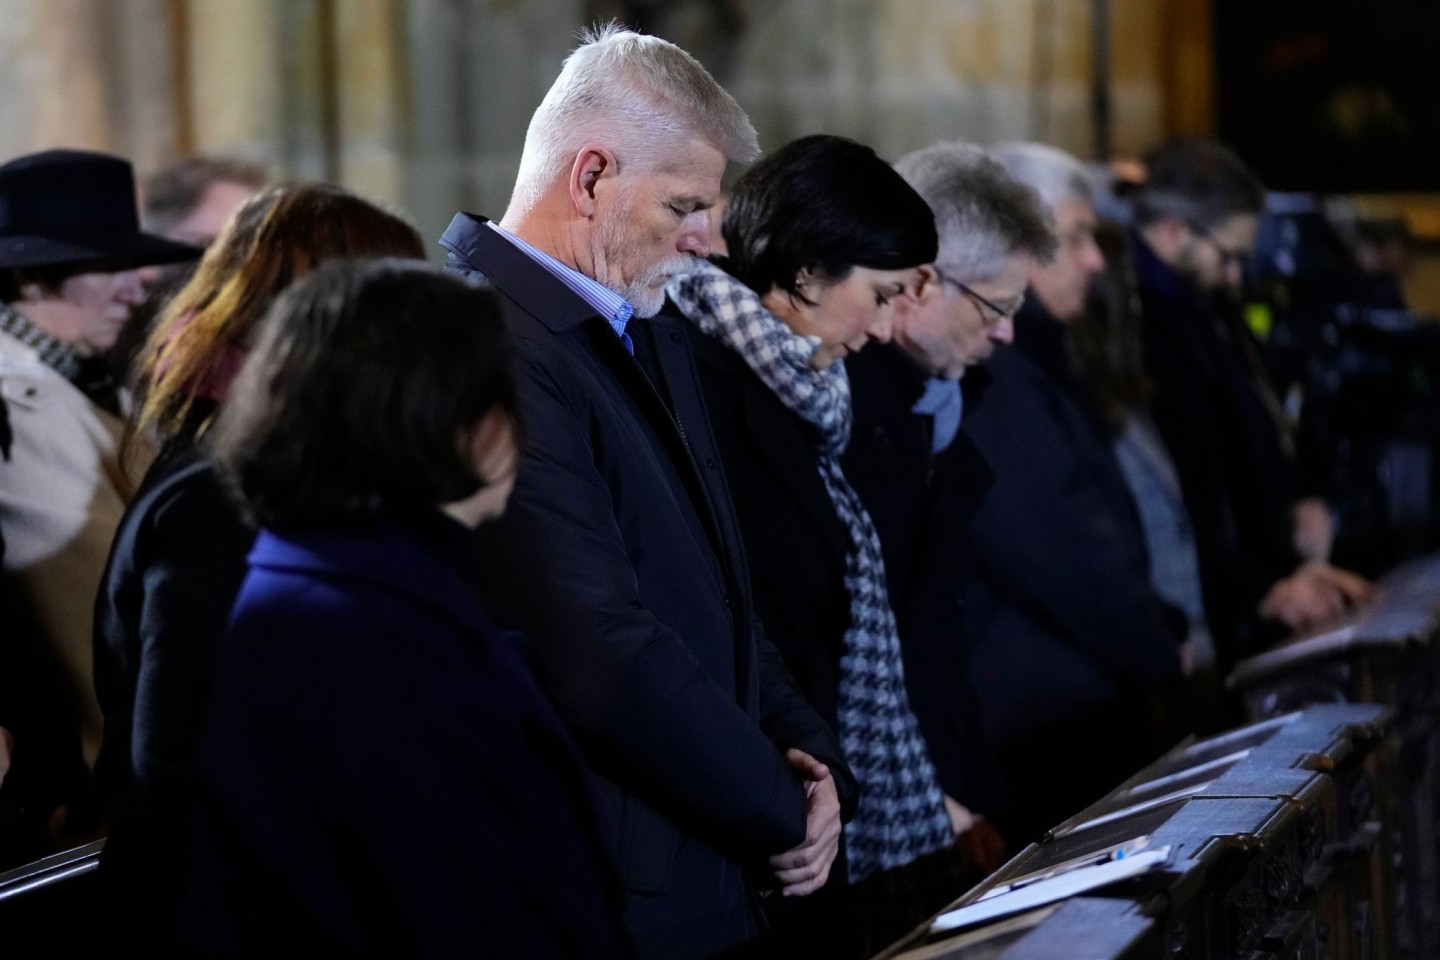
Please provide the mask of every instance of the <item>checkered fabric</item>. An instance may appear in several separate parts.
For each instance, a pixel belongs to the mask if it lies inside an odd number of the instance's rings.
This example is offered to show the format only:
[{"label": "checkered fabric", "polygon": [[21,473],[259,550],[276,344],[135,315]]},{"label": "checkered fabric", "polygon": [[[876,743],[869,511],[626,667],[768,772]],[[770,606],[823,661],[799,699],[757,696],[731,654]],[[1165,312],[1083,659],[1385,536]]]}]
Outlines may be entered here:
[{"label": "checkered fabric", "polygon": [[853,883],[875,872],[903,865],[954,842],[936,774],[907,698],[896,622],[888,601],[881,544],[871,519],[841,470],[840,457],[848,442],[851,423],[850,385],[842,362],[819,372],[809,362],[820,341],[797,334],[764,307],[758,295],[715,265],[702,261],[694,271],[671,282],[667,292],[683,313],[703,331],[736,352],[782,403],[812,428],[817,464],[837,516],[850,533],[851,547],[846,556],[845,581],[852,607],[840,665],[839,734],[846,758],[861,786],[858,811],[845,830],[849,876]]}]

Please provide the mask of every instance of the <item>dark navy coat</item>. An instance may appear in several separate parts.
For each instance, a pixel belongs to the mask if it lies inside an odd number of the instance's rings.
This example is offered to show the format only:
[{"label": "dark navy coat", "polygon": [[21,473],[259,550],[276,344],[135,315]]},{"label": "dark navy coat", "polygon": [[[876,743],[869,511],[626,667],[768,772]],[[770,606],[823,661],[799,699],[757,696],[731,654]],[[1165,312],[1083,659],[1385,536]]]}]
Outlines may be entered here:
[{"label": "dark navy coat", "polygon": [[598,827],[578,756],[523,661],[516,637],[501,634],[482,614],[453,560],[469,549],[469,532],[437,512],[405,523],[343,533],[259,534],[235,608],[219,669],[197,770],[195,864],[188,927],[204,952],[221,956],[310,955],[613,957],[626,955],[618,888]]},{"label": "dark navy coat", "polygon": [[518,348],[527,442],[507,516],[480,531],[488,582],[509,619],[524,630],[540,680],[590,762],[627,893],[629,922],[643,955],[677,960],[706,956],[756,933],[753,879],[766,877],[765,859],[803,840],[806,797],[782,752],[793,745],[830,765],[844,804],[854,799],[854,785],[833,732],[802,698],[757,621],[742,541],[682,319],[631,319],[632,356],[605,319],[477,217],[459,213],[440,242],[450,251],[449,270],[484,279],[504,297]]},{"label": "dark navy coat", "polygon": [[1013,844],[1027,842],[1117,784],[1162,750],[1163,733],[1150,718],[1148,700],[1179,680],[1180,623],[1150,587],[1147,554],[1138,517],[1109,443],[1068,375],[1059,323],[1032,304],[1017,317],[1015,345],[998,349],[986,367],[991,379],[982,391],[967,390],[963,429],[994,473],[994,482],[967,528],[966,630],[971,643],[967,666],[970,686],[979,699],[985,741],[996,754],[1006,796],[999,820]]}]

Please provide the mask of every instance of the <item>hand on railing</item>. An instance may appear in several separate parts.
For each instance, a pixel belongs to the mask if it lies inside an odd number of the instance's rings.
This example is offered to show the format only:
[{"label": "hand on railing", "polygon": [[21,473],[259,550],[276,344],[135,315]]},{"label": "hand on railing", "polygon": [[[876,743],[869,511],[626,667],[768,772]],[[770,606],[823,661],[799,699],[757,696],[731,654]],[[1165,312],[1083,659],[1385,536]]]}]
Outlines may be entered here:
[{"label": "hand on railing", "polygon": [[1274,584],[1261,603],[1260,613],[1264,618],[1276,620],[1293,630],[1309,629],[1334,619],[1353,606],[1367,602],[1374,594],[1374,585],[1364,578],[1321,561],[1310,561],[1303,564],[1290,575]]}]

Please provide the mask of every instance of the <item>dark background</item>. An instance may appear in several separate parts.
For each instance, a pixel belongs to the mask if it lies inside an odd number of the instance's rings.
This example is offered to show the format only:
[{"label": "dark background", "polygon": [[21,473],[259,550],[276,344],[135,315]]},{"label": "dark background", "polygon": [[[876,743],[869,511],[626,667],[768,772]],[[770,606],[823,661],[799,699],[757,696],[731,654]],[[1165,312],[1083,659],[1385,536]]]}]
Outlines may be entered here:
[{"label": "dark background", "polygon": [[1272,189],[1332,192],[1440,191],[1440,0],[1215,0],[1218,135],[1239,151]]}]

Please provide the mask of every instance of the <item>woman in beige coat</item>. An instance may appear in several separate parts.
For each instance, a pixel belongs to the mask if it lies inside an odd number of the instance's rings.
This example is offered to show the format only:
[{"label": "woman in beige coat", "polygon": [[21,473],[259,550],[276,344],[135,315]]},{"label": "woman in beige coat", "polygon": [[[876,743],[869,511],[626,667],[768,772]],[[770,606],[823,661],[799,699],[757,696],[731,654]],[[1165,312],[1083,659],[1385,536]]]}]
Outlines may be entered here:
[{"label": "woman in beige coat", "polygon": [[[100,740],[100,717],[91,680],[92,608],[109,546],[131,488],[117,458],[122,422],[122,393],[102,357],[144,294],[137,267],[195,257],[199,250],[139,232],[131,165],[117,157],[60,149],[17,159],[0,166],[0,393],[8,407],[13,437],[9,459],[0,464],[0,521],[7,592],[16,599],[18,617],[41,642],[28,660],[56,678],[66,713],[75,717],[88,761],[92,763]],[[16,769],[26,755],[25,737],[17,730]]]}]

